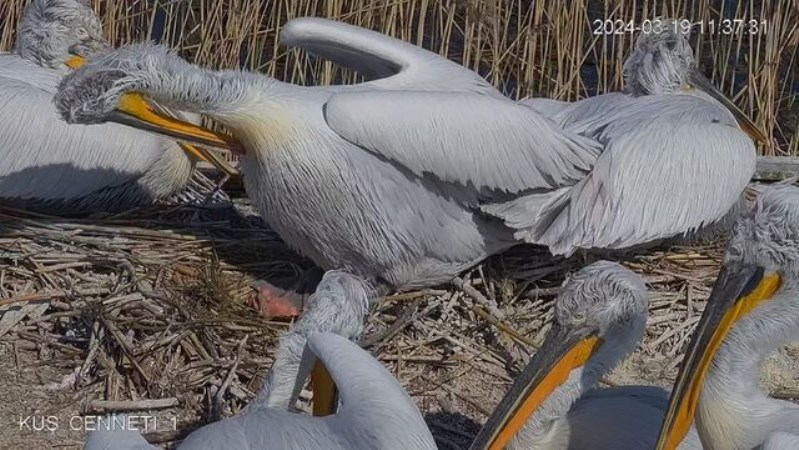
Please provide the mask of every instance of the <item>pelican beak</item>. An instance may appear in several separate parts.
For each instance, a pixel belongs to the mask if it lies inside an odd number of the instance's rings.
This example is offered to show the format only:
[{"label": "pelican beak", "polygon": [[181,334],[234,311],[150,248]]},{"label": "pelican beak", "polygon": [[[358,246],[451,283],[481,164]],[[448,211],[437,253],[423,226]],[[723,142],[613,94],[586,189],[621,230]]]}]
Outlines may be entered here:
[{"label": "pelican beak", "polygon": [[221,157],[209,150],[190,144],[181,142],[177,142],[180,148],[187,154],[199,160],[207,162],[214,166],[227,176],[231,178],[241,177],[240,171],[232,166]]},{"label": "pelican beak", "polygon": [[84,57],[77,55],[72,55],[66,62],[65,60],[65,65],[69,68],[74,70],[80,68],[86,64],[86,60]]},{"label": "pelican beak", "polygon": [[734,324],[763,302],[771,298],[780,286],[782,278],[776,273],[765,275],[762,268],[751,266],[728,267],[723,266],[682,363],[680,373],[671,394],[670,401],[657,443],[657,450],[675,450],[691,428],[706,374],[721,344]]},{"label": "pelican beak", "polygon": [[227,149],[235,153],[241,154],[245,153],[242,145],[234,137],[212,131],[207,129],[172,117],[158,111],[139,93],[129,93],[122,96],[117,110],[108,114],[107,120],[136,128],[153,132],[176,139],[202,145]]},{"label": "pelican beak", "polygon": [[765,132],[760,129],[746,114],[725,95],[720,91],[703,75],[697,71],[693,71],[688,78],[688,83],[710,95],[721,103],[733,114],[742,130],[748,134],[755,142],[759,141],[768,144],[769,140]]},{"label": "pelican beak", "polygon": [[311,387],[313,394],[313,403],[312,408],[314,416],[325,416],[333,414],[336,412],[338,393],[334,381],[325,366],[318,360],[314,365],[311,374]]},{"label": "pelican beak", "polygon": [[527,365],[486,423],[471,446],[471,450],[498,449],[505,448],[511,440],[530,418],[551,393],[567,380],[572,370],[584,365],[601,345],[603,341],[593,333],[564,327],[555,323],[547,336],[546,340]]}]

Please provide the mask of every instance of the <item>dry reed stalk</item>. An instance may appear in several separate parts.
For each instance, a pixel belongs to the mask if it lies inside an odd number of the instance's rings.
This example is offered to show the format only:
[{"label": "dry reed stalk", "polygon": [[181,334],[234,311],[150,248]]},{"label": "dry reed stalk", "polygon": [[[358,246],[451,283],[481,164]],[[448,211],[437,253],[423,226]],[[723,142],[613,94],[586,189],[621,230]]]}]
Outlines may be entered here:
[{"label": "dry reed stalk", "polygon": [[[302,16],[322,16],[373,29],[428,48],[478,71],[512,97],[541,96],[567,100],[622,89],[622,61],[635,40],[633,32],[594,35],[595,20],[618,20],[638,26],[655,17],[683,17],[693,22],[716,23],[715,32],[694,33],[692,40],[703,70],[773,137],[773,144],[762,149],[764,154],[799,154],[799,99],[799,8],[787,1],[767,0],[756,2],[708,0],[579,0],[574,2],[510,0],[212,0],[92,0],[105,22],[108,36],[116,44],[154,39],[177,48],[184,56],[200,64],[218,68],[243,67],[262,71],[277,78],[302,84],[324,84],[357,81],[358,77],[350,72],[280,47],[277,37],[280,29],[288,20]],[[13,44],[15,25],[27,0],[5,0],[0,3],[0,48],[7,49]],[[724,35],[718,24],[725,19],[767,21],[768,33]]]}]

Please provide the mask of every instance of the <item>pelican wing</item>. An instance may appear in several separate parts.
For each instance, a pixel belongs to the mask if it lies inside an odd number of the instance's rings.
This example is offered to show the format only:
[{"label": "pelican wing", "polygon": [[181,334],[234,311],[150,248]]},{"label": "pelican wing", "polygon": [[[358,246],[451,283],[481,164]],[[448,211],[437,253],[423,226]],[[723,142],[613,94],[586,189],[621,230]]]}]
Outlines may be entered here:
[{"label": "pelican wing", "polygon": [[435,442],[418,409],[401,385],[377,360],[360,347],[343,337],[333,333],[315,333],[309,336],[302,359],[292,401],[294,403],[311,368],[318,359],[329,372],[340,393],[342,406],[331,422],[331,428],[347,441],[360,443],[356,448],[387,448],[436,449]]},{"label": "pelican wing", "polygon": [[799,448],[799,435],[787,433],[788,432],[775,432],[770,435],[762,445],[760,450],[778,450],[795,449]]},{"label": "pelican wing", "polygon": [[637,101],[632,97],[623,93],[610,93],[592,97],[574,102],[568,102],[543,98],[534,98],[522,100],[519,103],[552,120],[556,123],[572,131],[591,136],[596,134],[597,130],[591,126],[601,126],[607,122],[606,117],[615,113],[623,112],[627,104]]},{"label": "pelican wing", "polygon": [[754,144],[738,126],[730,113],[721,105],[701,94],[669,94],[639,97],[631,101],[619,101],[615,108],[608,108],[603,115],[575,121],[566,127],[572,130],[580,130],[604,144],[604,150],[590,174],[569,189],[562,189],[546,200],[526,240],[547,245],[554,254],[569,254],[577,248],[623,248],[683,233],[720,219],[736,202],[755,170],[756,156]]},{"label": "pelican wing", "polygon": [[130,421],[129,416],[125,414],[114,414],[98,419],[96,425],[93,430],[87,433],[87,439],[84,446],[84,450],[151,450],[159,448],[149,444],[139,431],[133,428],[142,426],[141,422]]},{"label": "pelican wing", "polygon": [[316,56],[330,60],[339,65],[353,70],[362,75],[368,80],[375,80],[368,84],[384,89],[411,88],[421,90],[466,91],[498,96],[502,96],[492,85],[473,71],[443,57],[420,47],[370,30],[327,19],[306,17],[295,19],[287,23],[280,35],[283,44],[301,48]]},{"label": "pelican wing", "polygon": [[32,198],[50,200],[77,198],[107,187],[116,186],[142,175],[163,154],[165,142],[156,136],[113,124],[84,126],[70,125],[61,121],[51,100],[61,76],[59,72],[37,66],[14,55],[0,55],[0,156],[0,198]]},{"label": "pelican wing", "polygon": [[60,80],[61,74],[55,70],[43,69],[33,63],[23,59],[16,55],[11,53],[0,53],[0,75],[5,79],[14,80],[25,83],[32,88],[37,88],[51,93],[55,92],[56,87]]},{"label": "pelican wing", "polygon": [[555,118],[560,114],[568,110],[573,104],[569,102],[545,98],[528,98],[517,102],[521,105],[531,109],[541,115],[555,121]]},{"label": "pelican wing", "polygon": [[430,174],[446,182],[513,193],[540,188],[550,189],[582,179],[595,161],[599,148],[594,142],[563,130],[534,112],[511,101],[464,93],[371,91],[336,94],[327,103],[325,112],[328,125],[343,138],[373,153],[397,162],[418,176]]}]

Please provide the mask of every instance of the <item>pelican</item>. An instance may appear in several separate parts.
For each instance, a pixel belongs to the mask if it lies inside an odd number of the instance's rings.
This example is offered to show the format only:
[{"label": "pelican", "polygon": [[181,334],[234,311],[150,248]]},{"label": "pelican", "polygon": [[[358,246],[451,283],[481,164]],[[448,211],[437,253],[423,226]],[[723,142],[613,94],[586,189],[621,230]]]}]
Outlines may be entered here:
[{"label": "pelican", "polygon": [[[52,97],[61,78],[70,67],[82,64],[80,57],[109,48],[103,36],[101,23],[88,4],[81,0],[33,0],[26,8],[21,20],[13,53],[0,55],[0,154],[0,198],[34,208],[68,210],[116,209],[168,197],[180,190],[189,180],[195,164],[195,155],[207,159],[208,152],[201,151],[192,146],[180,146],[173,141],[114,124],[80,127],[67,126],[57,115],[52,103]],[[199,121],[199,116],[192,116],[192,120]]]},{"label": "pelican", "polygon": [[[327,272],[309,302],[309,309],[281,341],[278,353],[264,389],[241,415],[208,425],[190,434],[180,445],[178,449],[251,449],[266,448],[289,449],[436,449],[435,442],[417,408],[399,383],[377,360],[350,340],[360,335],[371,292],[361,280],[341,272]],[[111,429],[116,423],[112,420],[107,428],[89,433],[85,448],[89,450],[112,449],[126,450],[152,448],[137,431]],[[322,417],[310,417],[289,411],[309,374],[314,384],[314,414],[331,412],[333,396],[323,395],[322,409],[318,409],[318,384],[325,383],[327,374],[331,377],[338,392],[340,406],[335,414]]]},{"label": "pelican", "polygon": [[572,103],[543,99],[524,100],[521,104],[548,117],[560,126],[602,143],[603,151],[588,175],[575,184],[549,194],[523,197],[503,206],[492,205],[487,210],[500,216],[526,240],[546,245],[555,253],[569,254],[577,248],[622,249],[685,234],[735,215],[742,205],[741,194],[755,171],[756,155],[754,144],[747,136],[766,142],[766,136],[747,116],[711,84],[695,67],[693,52],[687,38],[672,21],[663,20],[660,32],[642,33],[624,64],[626,91],[600,95]]},{"label": "pelican", "polygon": [[768,437],[762,446],[757,450],[778,450],[795,449],[799,448],[799,435],[797,435],[786,433],[774,433]]},{"label": "pelican", "polygon": [[[286,242],[326,270],[342,268],[402,290],[443,283],[486,257],[517,243],[507,226],[477,211],[482,199],[530,188],[548,188],[583,176],[598,152],[591,141],[561,131],[548,120],[504,98],[485,93],[479,76],[453,64],[418,48],[384,55],[381,67],[397,71],[397,75],[352,86],[304,87],[286,84],[260,74],[238,71],[209,71],[191,65],[158,46],[140,43],[100,56],[67,78],[56,102],[72,122],[114,120],[214,145],[226,145],[244,153],[241,162],[248,194],[266,220]],[[158,116],[131,103],[122,107],[129,112],[113,112],[122,93],[136,90],[168,106],[206,114],[232,131],[240,142]],[[348,113],[370,111],[375,118],[384,117],[383,110],[397,113],[382,135],[372,134],[370,120],[359,124]],[[368,142],[354,142],[359,130],[398,145],[373,152]],[[377,52],[385,36],[361,29],[369,38],[358,43]],[[367,52],[351,43],[342,45],[341,53]],[[469,167],[451,163],[464,160],[461,155],[471,155],[475,164]],[[456,135],[445,118],[451,115],[462,127]],[[385,102],[372,96],[387,95],[391,109],[377,108]],[[412,79],[415,91],[403,90]],[[468,179],[481,189],[466,187]],[[441,92],[442,86],[451,83],[449,92]],[[434,92],[423,92],[428,81]],[[505,173],[523,167],[522,173]],[[402,124],[402,116],[414,123]]]},{"label": "pelican", "polygon": [[687,351],[680,374],[674,388],[658,443],[657,449],[674,449],[681,441],[686,429],[695,421],[705,449],[749,449],[765,444],[768,439],[771,445],[788,438],[779,434],[799,435],[799,405],[769,397],[759,386],[760,369],[766,357],[782,346],[799,340],[799,211],[799,188],[792,186],[774,186],[763,189],[751,211],[739,220],[727,250],[719,276]]},{"label": "pelican", "polygon": [[[425,91],[425,82],[451,72],[451,63],[441,70],[423,70],[402,52],[383,56],[380,73],[396,75],[352,86],[300,87],[283,83],[260,74],[238,71],[212,71],[193,66],[157,45],[134,45],[96,57],[92,63],[66,77],[55,100],[65,120],[74,123],[120,122],[198,143],[220,146],[243,152],[242,167],[247,179],[247,191],[263,216],[285,241],[325,269],[344,268],[398,290],[441,284],[487,257],[524,240],[546,244],[555,253],[568,253],[579,247],[623,247],[688,230],[727,212],[754,170],[754,147],[726,109],[703,94],[647,96],[641,101],[666,103],[642,138],[656,137],[660,144],[646,149],[630,144],[630,136],[603,150],[603,143],[564,129],[526,106],[455,81],[448,92],[440,91],[442,82],[430,83],[435,92]],[[233,138],[156,114],[133,100],[140,94],[179,109],[206,114],[233,132]],[[337,45],[342,53],[377,53],[381,35],[363,30],[371,38]],[[620,119],[605,130],[607,135],[634,125]],[[705,148],[703,137],[724,139],[725,145]],[[661,58],[684,56],[677,46]],[[671,120],[667,131],[651,129]],[[689,139],[679,136],[687,133],[702,133]],[[641,65],[642,72],[662,69]],[[412,88],[406,87],[409,78],[416,80]],[[662,37],[647,37],[660,43]]]},{"label": "pelican", "polygon": [[[562,292],[556,301],[553,325],[544,342],[505,396],[472,445],[471,449],[500,449],[505,447],[523,449],[590,449],[594,450],[649,449],[654,445],[658,428],[662,422],[668,397],[664,389],[652,386],[630,386],[596,389],[597,380],[608,374],[636,348],[643,337],[648,307],[648,292],[641,277],[615,262],[599,261],[583,268],[564,283]],[[690,448],[700,448],[697,435],[693,433]]]}]

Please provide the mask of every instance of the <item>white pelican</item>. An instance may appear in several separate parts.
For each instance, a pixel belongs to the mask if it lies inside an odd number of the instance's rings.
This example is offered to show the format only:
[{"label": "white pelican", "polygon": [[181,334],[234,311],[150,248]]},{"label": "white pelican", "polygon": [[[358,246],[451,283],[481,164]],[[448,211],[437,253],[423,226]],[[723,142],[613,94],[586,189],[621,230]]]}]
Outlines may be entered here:
[{"label": "white pelican", "polygon": [[[86,123],[117,121],[199,143],[223,146],[245,153],[242,162],[249,194],[267,221],[285,241],[325,269],[344,268],[402,290],[445,282],[489,255],[507,248],[522,239],[544,243],[555,253],[567,253],[580,246],[612,248],[646,242],[666,234],[683,232],[724,215],[754,171],[754,145],[734,122],[732,115],[717,103],[698,95],[645,96],[643,103],[662,100],[658,114],[649,125],[618,119],[604,134],[634,126],[646,132],[632,135],[662,143],[648,148],[630,145],[630,135],[602,151],[603,139],[593,140],[561,128],[523,105],[455,83],[451,92],[426,92],[421,80],[410,91],[402,81],[422,72],[426,80],[443,72],[422,70],[407,61],[380,65],[395,69],[398,75],[357,85],[307,88],[285,84],[260,74],[237,71],[212,71],[198,68],[154,45],[134,45],[100,56],[89,65],[64,78],[56,102],[66,121]],[[130,93],[140,93],[178,109],[206,114],[233,131],[233,138],[164,117],[135,104]],[[671,47],[658,36],[650,37],[664,53]],[[679,46],[659,58],[685,56]],[[725,146],[697,144],[722,139]],[[642,72],[662,69],[642,64]],[[347,54],[359,51],[352,43]]]},{"label": "white pelican", "polygon": [[[328,272],[310,302],[309,309],[288,335],[281,339],[280,349],[262,393],[241,415],[208,425],[192,433],[180,444],[179,449],[303,449],[436,449],[435,442],[417,408],[397,380],[372,356],[349,340],[360,334],[370,295],[360,280],[343,273]],[[324,382],[325,369],[337,386],[340,407],[335,414],[324,417],[310,417],[289,411],[309,374],[313,382]],[[151,448],[137,431],[101,430],[89,433],[85,448],[89,450],[112,449],[126,450]],[[314,408],[316,412],[320,392],[314,385]],[[332,401],[333,396],[323,396],[325,401]]]},{"label": "white pelican", "polygon": [[722,219],[738,201],[755,170],[756,154],[753,143],[736,123],[736,119],[752,138],[765,141],[766,137],[752,121],[710,83],[695,67],[693,52],[686,36],[671,21],[663,20],[660,33],[641,34],[623,67],[627,92],[602,95],[571,103],[541,98],[520,102],[568,129],[602,143],[603,153],[585,178],[552,194],[523,197],[502,208],[491,206],[490,211],[501,216],[527,240],[547,245],[555,253],[569,254],[576,248],[620,249],[688,233]]},{"label": "white pelican", "polygon": [[[58,103],[72,121],[115,120],[211,144],[226,143],[245,154],[241,162],[248,194],[271,226],[289,243],[324,269],[343,268],[402,290],[442,283],[491,254],[516,244],[508,227],[476,210],[483,199],[532,188],[548,188],[582,177],[599,150],[588,140],[559,131],[551,122],[506,99],[469,92],[420,92],[421,80],[415,91],[390,91],[393,77],[352,86],[304,87],[285,84],[257,73],[234,71],[208,71],[189,64],[155,45],[134,45],[100,56],[89,63],[87,71],[74,72],[60,92]],[[229,128],[244,145],[183,123],[179,125],[128,104],[128,113],[113,113],[121,94],[137,90],[169,106],[204,113]],[[368,112],[375,118],[385,116],[372,105],[373,95],[388,95],[397,126],[386,125],[384,137],[398,145],[373,152],[349,140],[344,131],[369,130],[369,121],[350,120],[346,112]],[[422,71],[412,64],[395,63],[400,80],[415,75],[436,76],[448,72]],[[445,117],[450,116],[463,127],[456,134]],[[418,118],[418,124],[401,125],[400,116]],[[465,154],[472,155],[471,166],[460,165]],[[479,189],[462,186],[470,178]],[[493,144],[500,138],[506,145]]]},{"label": "white pelican", "polygon": [[769,397],[759,386],[760,369],[766,357],[775,350],[799,339],[799,188],[791,186],[767,187],[759,195],[751,212],[740,220],[729,245],[720,274],[688,349],[672,397],[657,449],[674,449],[694,420],[704,447],[708,449],[750,449],[763,444],[770,438],[777,442],[788,437],[775,435],[782,432],[799,436],[799,405]]},{"label": "white pelican", "polygon": [[[669,393],[662,388],[650,386],[629,386],[595,389],[598,379],[608,374],[636,348],[643,337],[649,300],[647,290],[641,277],[616,263],[600,261],[584,268],[564,283],[562,292],[556,301],[554,321],[545,340],[489,419],[472,445],[471,449],[500,449],[505,447],[523,449],[588,449],[595,450],[650,449],[655,444],[657,431],[663,419]],[[700,448],[697,435],[693,433],[690,448]]]},{"label": "white pelican", "polygon": [[767,438],[763,445],[758,448],[758,450],[782,450],[799,449],[799,435],[797,435],[786,433],[774,433]]},{"label": "white pelican", "polygon": [[68,126],[60,120],[52,104],[52,97],[61,78],[70,65],[80,64],[79,57],[109,47],[103,37],[101,23],[89,6],[83,0],[33,0],[24,11],[13,53],[0,55],[0,155],[0,198],[29,207],[66,210],[114,209],[168,197],[180,190],[190,180],[195,160],[183,151],[207,158],[208,153],[189,146],[180,147],[175,142],[113,124],[79,128]]}]

